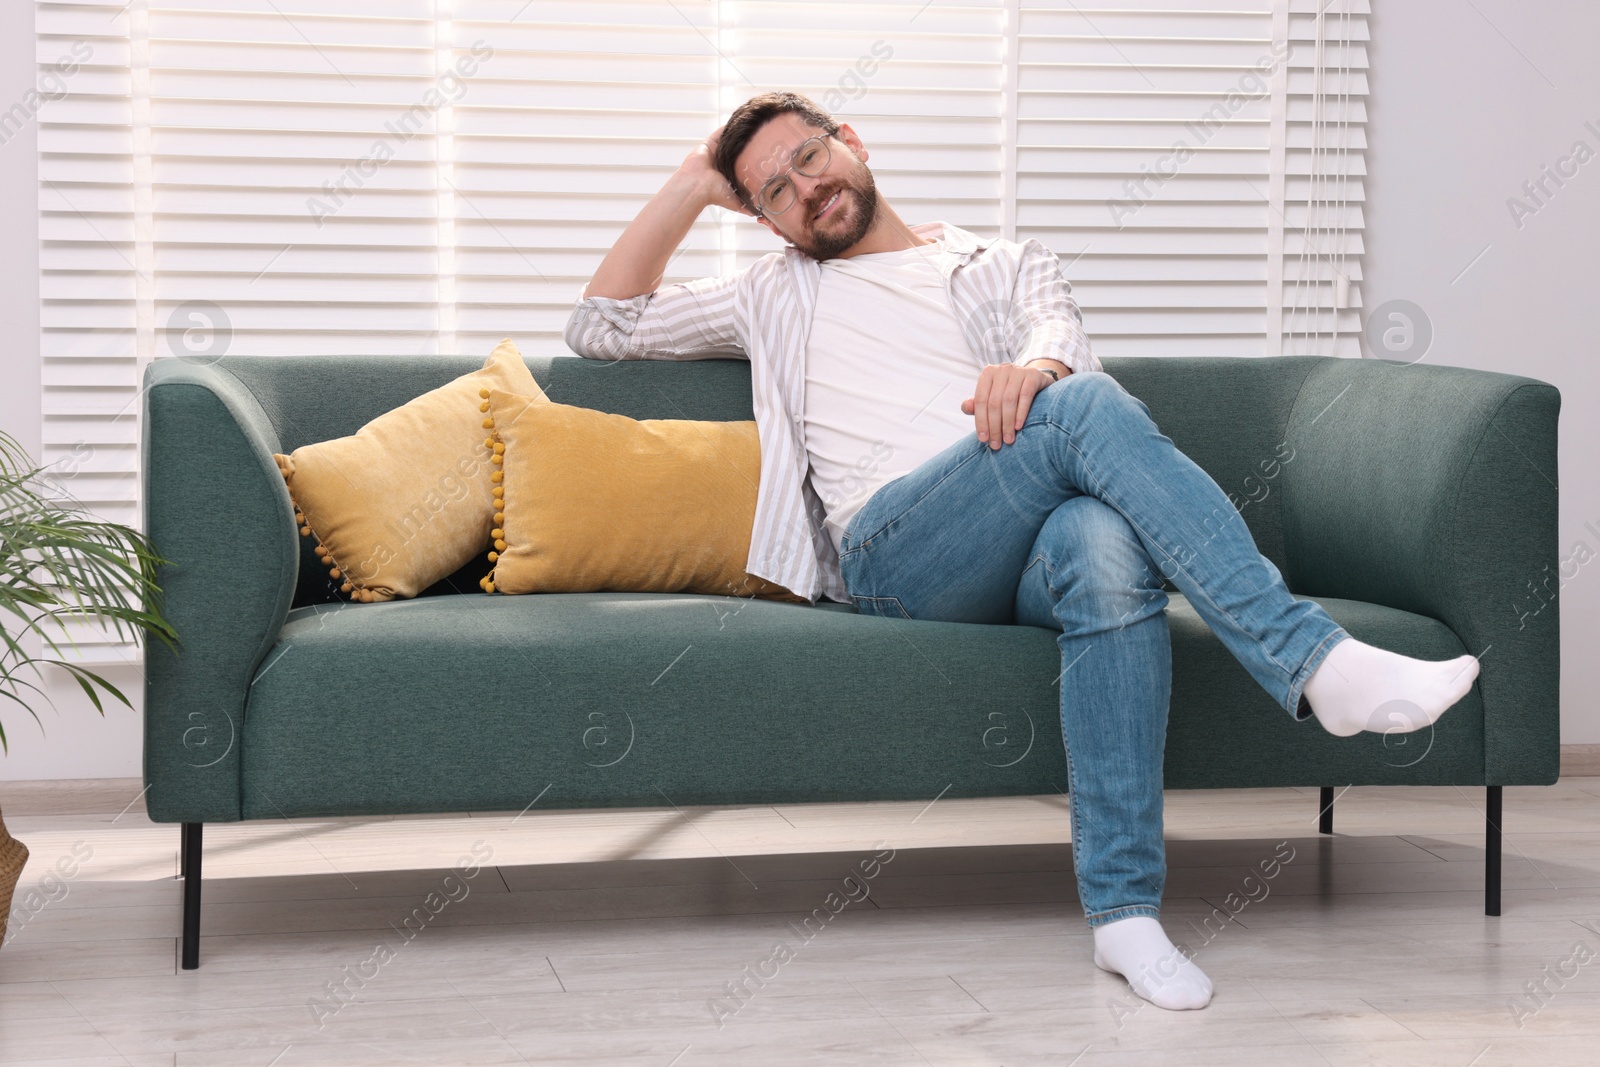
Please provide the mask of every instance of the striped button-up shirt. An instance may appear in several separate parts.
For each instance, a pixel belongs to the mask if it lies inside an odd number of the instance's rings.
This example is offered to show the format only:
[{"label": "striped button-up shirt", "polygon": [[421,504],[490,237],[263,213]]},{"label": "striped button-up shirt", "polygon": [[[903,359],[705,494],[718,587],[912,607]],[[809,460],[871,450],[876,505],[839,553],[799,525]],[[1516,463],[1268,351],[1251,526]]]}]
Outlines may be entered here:
[{"label": "striped button-up shirt", "polygon": [[[627,299],[592,296],[578,299],[565,330],[565,342],[581,356],[599,360],[747,358],[751,363],[753,406],[762,453],[757,503],[746,570],[815,603],[819,596],[849,603],[832,538],[824,527],[825,511],[811,484],[804,429],[805,352],[821,276],[820,263],[790,245],[733,274],[670,285]],[[1079,372],[1100,369],[1056,256],[1038,240],[1017,242],[983,238],[940,221],[911,226],[913,233],[943,242],[942,269],[952,310],[980,364],[1024,363],[1043,358],[1054,359]]]}]

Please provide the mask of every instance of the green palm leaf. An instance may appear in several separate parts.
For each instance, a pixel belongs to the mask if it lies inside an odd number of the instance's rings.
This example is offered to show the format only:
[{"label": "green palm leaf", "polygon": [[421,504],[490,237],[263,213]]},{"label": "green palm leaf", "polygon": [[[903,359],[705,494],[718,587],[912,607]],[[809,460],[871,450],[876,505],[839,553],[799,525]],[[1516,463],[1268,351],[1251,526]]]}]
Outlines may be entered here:
[{"label": "green palm leaf", "polygon": [[[115,633],[120,641],[152,634],[170,647],[177,645],[177,633],[161,613],[161,588],[156,584],[157,568],[168,563],[141,532],[125,525],[94,520],[77,502],[49,490],[44,469],[36,466],[17,440],[0,430],[0,712],[9,704],[18,705],[39,722],[34,701],[50,699],[37,683],[48,666],[66,671],[103,716],[102,693],[129,707],[129,698],[104,677],[65,657],[74,644],[63,624],[88,622]],[[0,750],[8,750],[4,727],[0,721]],[[29,647],[37,639],[37,653]]]}]

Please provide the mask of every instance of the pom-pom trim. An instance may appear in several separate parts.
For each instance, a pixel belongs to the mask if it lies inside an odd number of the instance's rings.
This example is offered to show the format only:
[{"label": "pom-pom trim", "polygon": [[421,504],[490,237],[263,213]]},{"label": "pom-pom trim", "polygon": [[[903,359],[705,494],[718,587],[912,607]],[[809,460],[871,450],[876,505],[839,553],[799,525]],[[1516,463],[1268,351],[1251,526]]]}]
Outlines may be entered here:
[{"label": "pom-pom trim", "polygon": [[[479,393],[482,402],[479,408],[480,412],[488,413],[482,421],[482,427],[489,432],[483,443],[488,459],[494,467],[490,475],[494,517],[494,526],[491,532],[493,547],[487,554],[487,561],[495,566],[507,547],[503,532],[504,512],[503,467],[505,446],[496,432],[490,405],[490,391],[484,387]],[[491,566],[490,572],[480,579],[479,586],[485,593],[492,594],[496,591],[494,579],[495,567]]]},{"label": "pom-pom trim", "polygon": [[351,602],[370,603],[376,600],[376,594],[351,578],[347,570],[340,565],[330,549],[315,535],[309,519],[294,500],[292,485],[294,471],[291,461],[285,456],[275,455],[275,459],[289,491],[294,510],[294,516],[299,535],[313,539],[313,552],[328,571],[330,582],[336,593],[345,594]]}]

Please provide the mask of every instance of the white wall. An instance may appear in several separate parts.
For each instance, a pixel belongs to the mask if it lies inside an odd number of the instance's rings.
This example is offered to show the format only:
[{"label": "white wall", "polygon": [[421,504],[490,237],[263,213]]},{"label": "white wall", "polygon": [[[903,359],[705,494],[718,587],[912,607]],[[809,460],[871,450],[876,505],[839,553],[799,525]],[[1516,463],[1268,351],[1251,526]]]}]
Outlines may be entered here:
[{"label": "white wall", "polygon": [[[1600,35],[1600,5],[1590,0],[1473,0],[1379,0],[1373,4],[1364,300],[1369,310],[1390,299],[1408,299],[1425,309],[1436,331],[1427,361],[1531,376],[1555,384],[1562,392],[1560,463],[1562,557],[1583,541],[1597,556],[1561,588],[1563,744],[1600,744],[1600,654],[1600,537],[1584,524],[1600,529],[1600,377],[1593,321],[1600,294],[1600,69],[1592,53]],[[1596,156],[1579,169],[1518,227],[1506,204],[1514,196],[1529,201],[1520,187],[1566,156],[1581,139]]]},{"label": "white wall", "polygon": [[[0,232],[5,235],[5,254],[0,257],[0,365],[3,369],[3,385],[0,389],[0,427],[16,437],[36,456],[40,440],[40,370],[38,357],[38,305],[36,128],[30,123],[17,135],[0,146]],[[0,4],[0,110],[8,109],[34,87],[36,75],[31,4]]]},{"label": "white wall", "polygon": [[[0,147],[0,234],[4,235],[4,255],[0,257],[0,425],[37,457],[41,434],[41,368],[38,352],[39,307],[36,128],[31,122]],[[103,719],[64,675],[54,671],[45,681],[53,704],[36,707],[42,726],[7,702],[0,710],[0,723],[5,726],[10,755],[0,756],[0,781],[53,778],[131,777],[140,775],[142,722],[139,712],[110,701]],[[36,80],[33,3],[0,3],[0,112],[23,100]],[[142,683],[136,670],[122,665],[101,672],[138,705]]]},{"label": "white wall", "polygon": [[[1600,71],[1589,54],[1600,35],[1600,6],[1588,0],[1475,0],[1476,8],[1449,0],[1379,0],[1374,4],[1365,299],[1369,308],[1398,297],[1425,308],[1436,330],[1429,361],[1525,374],[1554,383],[1563,391],[1561,462],[1563,555],[1580,540],[1600,554],[1600,539],[1583,524],[1600,525],[1600,483],[1591,470],[1600,455],[1600,395],[1594,341],[1584,317],[1600,300],[1600,157],[1589,163],[1518,229],[1505,202],[1582,139],[1600,154],[1600,136],[1583,125],[1590,120],[1600,129]],[[0,148],[0,225],[9,253],[0,259],[0,351],[5,380],[0,392],[0,424],[36,450],[40,436],[34,142],[31,129]],[[28,719],[5,711],[13,752],[0,761],[0,779],[133,776],[139,774],[140,716],[118,705],[102,717],[58,685],[58,712],[44,711],[45,735]],[[1600,711],[1592,695],[1600,685],[1600,561],[1582,568],[1563,589],[1563,742],[1600,744]],[[31,4],[0,4],[0,108],[22,98],[34,80]],[[136,674],[124,668],[112,676],[132,696],[139,686]],[[1456,277],[1487,245],[1489,249],[1463,276]]]}]

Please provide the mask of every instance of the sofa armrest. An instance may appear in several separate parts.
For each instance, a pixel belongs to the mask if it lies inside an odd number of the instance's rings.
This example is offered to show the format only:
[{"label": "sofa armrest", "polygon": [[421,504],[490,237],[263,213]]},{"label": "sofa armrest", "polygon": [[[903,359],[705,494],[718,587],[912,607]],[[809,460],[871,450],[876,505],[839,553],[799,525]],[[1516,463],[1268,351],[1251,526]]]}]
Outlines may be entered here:
[{"label": "sofa armrest", "polygon": [[1286,439],[1294,454],[1281,468],[1288,583],[1298,593],[1363,600],[1432,617],[1450,626],[1470,653],[1481,657],[1480,689],[1485,717],[1485,785],[1548,784],[1559,773],[1559,668],[1557,426],[1560,396],[1553,386],[1527,378],[1448,367],[1329,359],[1307,376],[1290,414]]},{"label": "sofa armrest", "polygon": [[216,367],[170,358],[150,365],[144,381],[142,440],[145,528],[159,553],[172,562],[158,571],[166,614],[178,631],[180,646],[175,650],[152,644],[146,652],[144,769],[150,818],[165,822],[233,821],[242,817],[240,776],[243,716],[250,681],[283,625],[295,591],[299,560],[293,506],[272,455],[281,449],[276,432],[253,395],[235,377]]}]

